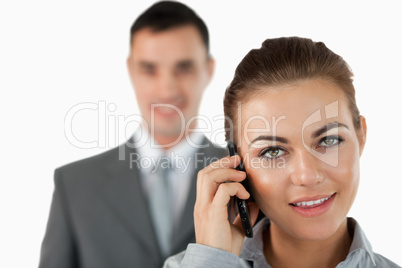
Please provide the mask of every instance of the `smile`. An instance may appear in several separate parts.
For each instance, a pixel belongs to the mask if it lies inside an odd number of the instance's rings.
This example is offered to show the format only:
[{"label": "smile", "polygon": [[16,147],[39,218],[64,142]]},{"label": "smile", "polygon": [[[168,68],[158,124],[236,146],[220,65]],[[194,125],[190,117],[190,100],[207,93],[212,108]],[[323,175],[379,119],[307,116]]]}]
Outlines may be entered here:
[{"label": "smile", "polygon": [[291,205],[298,207],[308,208],[312,208],[318,206],[316,205],[320,205],[331,198],[334,195],[331,195],[331,196],[319,199],[318,200],[306,201],[294,203],[291,203]]},{"label": "smile", "polygon": [[331,207],[334,202],[334,200],[336,197],[336,193],[333,194],[329,196],[323,196],[309,197],[297,200],[296,199],[293,203],[289,203],[289,205],[295,213],[296,213],[301,216],[306,217],[316,217],[325,214]]}]

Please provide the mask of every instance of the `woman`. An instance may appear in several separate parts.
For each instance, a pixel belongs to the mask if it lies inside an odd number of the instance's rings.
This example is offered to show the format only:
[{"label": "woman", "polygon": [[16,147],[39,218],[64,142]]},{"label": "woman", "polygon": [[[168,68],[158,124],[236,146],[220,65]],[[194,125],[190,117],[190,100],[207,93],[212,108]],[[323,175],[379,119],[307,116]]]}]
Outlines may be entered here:
[{"label": "woman", "polygon": [[[360,115],[356,103],[351,71],[345,61],[322,44],[306,39],[293,37],[266,40],[260,49],[250,51],[238,66],[233,80],[225,94],[224,107],[226,117],[226,139],[234,141],[240,156],[225,157],[198,172],[197,199],[194,212],[197,244],[190,244],[186,252],[173,257],[165,263],[167,267],[219,267],[279,267],[400,267],[381,255],[374,253],[359,224],[347,215],[355,198],[359,183],[359,159],[363,151],[366,139],[366,119]],[[232,197],[248,199],[251,195],[256,203],[249,203],[251,223],[255,224],[259,209],[267,216],[254,225],[254,238],[245,238],[239,216],[231,224],[227,207]],[[241,183],[247,177],[245,172],[234,169],[242,159],[250,187],[247,191]]]}]

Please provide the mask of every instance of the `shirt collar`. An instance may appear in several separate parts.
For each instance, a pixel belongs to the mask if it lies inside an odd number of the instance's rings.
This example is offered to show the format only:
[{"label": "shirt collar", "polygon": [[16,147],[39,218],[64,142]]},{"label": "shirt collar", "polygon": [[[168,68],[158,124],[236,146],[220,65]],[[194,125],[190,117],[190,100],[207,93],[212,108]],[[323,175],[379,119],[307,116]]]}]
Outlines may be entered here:
[{"label": "shirt collar", "polygon": [[[266,262],[265,257],[263,253],[263,237],[264,231],[268,229],[270,225],[270,220],[265,217],[258,222],[253,228],[253,238],[245,238],[240,255],[240,258],[253,261],[260,263]],[[270,267],[267,262],[267,267]]]},{"label": "shirt collar", "polygon": [[179,170],[186,167],[182,163],[182,161],[186,161],[194,157],[195,153],[200,147],[196,145],[201,145],[204,139],[204,135],[200,132],[196,130],[191,133],[184,139],[174,146],[165,151],[159,145],[151,136],[149,132],[146,128],[140,127],[134,132],[133,138],[135,143],[135,147],[140,157],[146,157],[149,161],[143,159],[139,162],[144,172],[146,170],[151,171],[154,167],[159,157],[168,157],[175,168],[175,170],[180,172],[184,172],[184,170]]},{"label": "shirt collar", "polygon": [[[263,254],[263,237],[264,231],[268,229],[270,225],[270,220],[267,218],[263,218],[253,227],[254,237],[252,238],[245,238],[241,252],[240,258],[247,260],[256,261],[260,263],[262,262],[266,262],[265,257]],[[376,265],[374,257],[374,253],[370,243],[359,224],[355,219],[351,218],[347,218],[347,223],[349,232],[352,237],[352,243],[348,255],[346,259],[351,258],[353,254],[351,253],[361,250],[365,251],[369,255],[371,260],[375,266]],[[267,262],[268,267],[270,267],[268,264]]]},{"label": "shirt collar", "polygon": [[356,220],[352,218],[348,218],[347,220],[349,232],[353,238],[347,259],[354,252],[360,250],[364,250],[369,255],[372,262],[373,262],[374,266],[376,266],[374,255],[374,253],[372,249],[372,247],[363,230]]}]

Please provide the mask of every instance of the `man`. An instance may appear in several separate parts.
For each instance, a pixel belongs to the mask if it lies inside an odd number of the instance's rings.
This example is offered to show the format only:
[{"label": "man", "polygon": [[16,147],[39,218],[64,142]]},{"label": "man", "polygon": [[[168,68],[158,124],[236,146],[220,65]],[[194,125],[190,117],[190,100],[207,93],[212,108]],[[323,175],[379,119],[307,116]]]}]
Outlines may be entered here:
[{"label": "man", "polygon": [[209,53],[208,31],[204,23],[191,9],[177,2],[159,2],[150,7],[134,23],[131,29],[131,48],[127,65],[144,123],[126,143],[105,153],[64,166],[55,170],[55,189],[48,224],[41,251],[40,267],[95,267],[161,267],[166,257],[185,249],[188,243],[194,242],[193,209],[195,198],[195,184],[198,171],[211,162],[225,155],[225,150],[215,147],[201,134],[194,131],[200,101],[204,90],[211,78],[215,64]]}]

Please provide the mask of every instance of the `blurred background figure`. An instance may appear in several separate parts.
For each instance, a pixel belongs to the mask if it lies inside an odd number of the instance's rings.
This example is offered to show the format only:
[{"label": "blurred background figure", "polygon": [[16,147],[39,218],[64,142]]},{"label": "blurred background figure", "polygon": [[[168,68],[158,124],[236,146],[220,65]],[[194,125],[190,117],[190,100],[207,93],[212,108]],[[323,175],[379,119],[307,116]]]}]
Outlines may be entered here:
[{"label": "blurred background figure", "polygon": [[195,241],[193,217],[197,171],[226,154],[224,150],[215,146],[202,134],[194,130],[197,126],[197,116],[203,93],[211,78],[214,70],[214,61],[209,53],[209,36],[207,27],[201,18],[190,8],[178,2],[162,1],[153,5],[140,15],[131,27],[130,48],[127,65],[143,121],[142,125],[125,144],[99,155],[72,163],[56,169],[54,178],[55,188],[47,227],[41,250],[40,267],[161,267],[165,258],[185,249],[187,244]]}]

